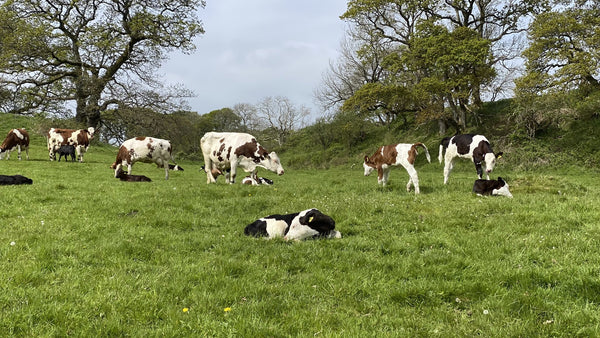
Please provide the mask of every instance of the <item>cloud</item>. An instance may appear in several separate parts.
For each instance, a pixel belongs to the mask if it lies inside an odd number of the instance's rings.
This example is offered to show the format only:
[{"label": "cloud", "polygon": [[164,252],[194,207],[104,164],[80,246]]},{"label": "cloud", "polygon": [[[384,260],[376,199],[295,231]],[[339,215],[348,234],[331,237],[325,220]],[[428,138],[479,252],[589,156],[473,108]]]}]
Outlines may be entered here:
[{"label": "cloud", "polygon": [[208,2],[205,10],[201,10],[199,15],[203,22],[206,33],[195,41],[197,49],[191,56],[175,52],[162,69],[168,83],[181,83],[199,96],[189,100],[191,109],[201,114],[240,103],[255,103],[268,96],[287,96],[294,104],[310,107],[317,114],[313,96],[314,89],[320,84],[321,76],[327,69],[330,61],[337,58],[339,46],[344,34],[345,23],[338,18],[346,8],[346,0],[308,0],[304,1],[262,0],[248,1],[217,0]]}]

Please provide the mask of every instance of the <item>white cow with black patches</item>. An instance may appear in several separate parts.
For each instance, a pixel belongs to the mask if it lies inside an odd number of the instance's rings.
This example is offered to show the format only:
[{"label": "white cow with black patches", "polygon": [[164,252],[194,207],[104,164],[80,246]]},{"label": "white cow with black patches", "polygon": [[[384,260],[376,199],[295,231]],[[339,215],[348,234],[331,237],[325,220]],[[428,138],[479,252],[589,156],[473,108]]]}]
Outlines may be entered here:
[{"label": "white cow with black patches", "polygon": [[226,174],[226,182],[231,184],[235,183],[237,167],[241,167],[245,171],[251,173],[252,177],[256,178],[258,166],[276,173],[283,176],[284,171],[279,158],[275,152],[269,153],[259,144],[254,136],[244,133],[208,132],[201,138],[201,147],[205,164],[204,167],[207,174],[207,183],[216,183],[216,176],[212,173],[216,170],[222,173],[227,173],[227,169],[230,169],[229,175]]},{"label": "white cow with black patches", "polygon": [[341,233],[335,230],[335,221],[329,216],[324,214],[318,210],[313,208],[296,213],[281,215],[277,214],[268,216],[257,220],[245,227],[244,234],[253,236],[273,238],[282,237],[286,240],[302,240],[308,238],[317,238],[321,237],[330,238],[341,238]]}]

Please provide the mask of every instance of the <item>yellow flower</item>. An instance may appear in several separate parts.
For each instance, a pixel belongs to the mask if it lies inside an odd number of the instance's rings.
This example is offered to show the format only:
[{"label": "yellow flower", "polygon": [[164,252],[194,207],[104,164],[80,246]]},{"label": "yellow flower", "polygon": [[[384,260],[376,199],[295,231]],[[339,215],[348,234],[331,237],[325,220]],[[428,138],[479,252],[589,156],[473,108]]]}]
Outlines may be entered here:
[{"label": "yellow flower", "polygon": [[182,311],[185,313],[189,311],[189,308],[186,307],[185,309],[184,307]]},{"label": "yellow flower", "polygon": [[224,312],[228,312],[232,310],[231,309],[230,307],[226,307],[224,310]]}]

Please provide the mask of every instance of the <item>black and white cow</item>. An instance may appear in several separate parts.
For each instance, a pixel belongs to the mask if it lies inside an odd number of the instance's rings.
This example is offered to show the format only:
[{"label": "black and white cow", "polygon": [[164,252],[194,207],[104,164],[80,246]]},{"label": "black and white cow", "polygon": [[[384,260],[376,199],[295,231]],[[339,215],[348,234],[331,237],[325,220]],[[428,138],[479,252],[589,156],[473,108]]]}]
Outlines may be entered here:
[{"label": "black and white cow", "polygon": [[341,238],[341,233],[335,230],[335,221],[329,216],[322,213],[318,210],[313,208],[302,211],[303,212],[281,215],[277,214],[268,216],[257,220],[251,224],[247,225],[244,231],[245,234],[257,237],[267,237],[269,238],[282,237],[286,240],[298,240],[321,237],[330,238]]},{"label": "black and white cow", "polygon": [[0,175],[0,185],[15,185],[28,184],[32,184],[33,180],[21,175]]},{"label": "black and white cow", "polygon": [[244,177],[244,179],[242,179],[242,184],[251,185],[272,185],[273,181],[270,179],[262,177],[253,178],[250,174],[249,176]]},{"label": "black and white cow", "polygon": [[485,180],[481,179],[475,180],[473,187],[473,192],[479,195],[505,196],[511,198],[513,197],[509,190],[509,185],[500,177],[496,180]]},{"label": "black and white cow", "polygon": [[[441,164],[443,155],[445,163],[444,170],[444,184],[447,184],[450,173],[453,167],[453,162],[456,157],[471,159],[475,165],[477,173],[479,179],[482,179],[483,172],[482,163],[485,163],[486,170],[485,170],[487,179],[489,179],[489,175],[495,167],[496,160],[502,156],[503,152],[494,153],[488,141],[484,135],[465,134],[462,134],[451,137],[446,137],[440,142],[438,159]],[[442,154],[445,149],[445,155]]]},{"label": "black and white cow", "polygon": [[235,183],[237,167],[241,167],[244,171],[249,172],[255,178],[258,167],[261,167],[283,176],[284,171],[279,158],[275,152],[270,153],[259,144],[254,136],[244,133],[208,132],[201,139],[201,147],[203,155],[205,168],[207,175],[207,183],[216,183],[216,177],[219,175],[214,176],[214,169],[219,170],[222,174],[226,169],[230,169],[230,175],[225,175],[227,183]]}]

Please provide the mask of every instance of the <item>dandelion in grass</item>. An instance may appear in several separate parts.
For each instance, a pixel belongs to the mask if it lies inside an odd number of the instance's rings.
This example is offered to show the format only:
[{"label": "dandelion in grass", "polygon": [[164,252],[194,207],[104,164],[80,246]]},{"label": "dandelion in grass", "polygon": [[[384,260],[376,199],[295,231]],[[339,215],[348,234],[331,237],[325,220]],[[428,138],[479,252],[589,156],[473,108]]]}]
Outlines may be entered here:
[{"label": "dandelion in grass", "polygon": [[484,311],[483,309],[483,314],[486,315],[490,314],[489,313],[489,312],[486,308]]},{"label": "dandelion in grass", "polygon": [[10,243],[11,246],[15,246],[16,244],[17,243],[13,241],[11,242]]},{"label": "dandelion in grass", "polygon": [[224,312],[230,312],[231,310],[231,308],[230,307],[226,307],[225,309],[224,307]]},{"label": "dandelion in grass", "polygon": [[185,307],[185,309],[184,307],[182,311],[185,313],[187,313],[189,310],[189,308]]}]

